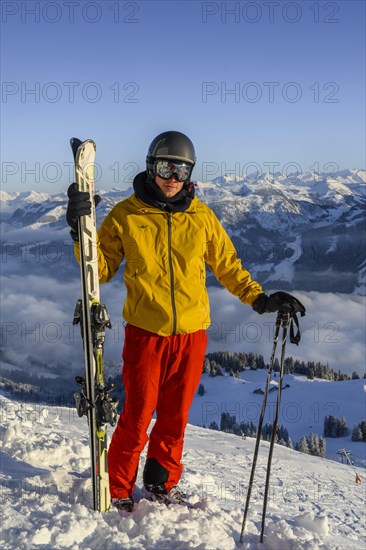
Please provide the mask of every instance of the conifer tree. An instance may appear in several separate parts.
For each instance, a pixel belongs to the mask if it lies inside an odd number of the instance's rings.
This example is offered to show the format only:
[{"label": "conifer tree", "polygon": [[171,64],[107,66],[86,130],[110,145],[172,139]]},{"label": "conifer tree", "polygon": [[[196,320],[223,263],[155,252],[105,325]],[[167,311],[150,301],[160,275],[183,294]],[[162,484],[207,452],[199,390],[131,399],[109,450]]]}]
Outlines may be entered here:
[{"label": "conifer tree", "polygon": [[359,425],[355,425],[353,428],[352,433],[352,437],[351,435],[352,441],[362,441],[362,433],[361,429]]},{"label": "conifer tree", "polygon": [[198,395],[203,396],[205,393],[205,389],[203,384],[201,382],[199,385],[198,392],[197,390]]},{"label": "conifer tree", "polygon": [[210,362],[209,358],[206,356],[204,361],[203,368],[203,373],[210,373],[211,369]]},{"label": "conifer tree", "polygon": [[344,417],[341,417],[338,421],[337,432],[337,436],[340,437],[347,435],[348,431],[346,420]]},{"label": "conifer tree", "polygon": [[299,451],[306,454],[309,454],[309,450],[306,436],[304,435],[301,439],[299,443]]},{"label": "conifer tree", "polygon": [[365,441],[366,441],[366,420],[362,420],[359,424],[360,428],[362,432],[362,440]]},{"label": "conifer tree", "polygon": [[319,439],[319,456],[324,458],[325,457],[326,447],[326,440],[323,438],[325,437],[320,436]]},{"label": "conifer tree", "polygon": [[317,434],[311,433],[309,437],[307,439],[309,451],[310,454],[316,456],[320,456],[319,437]]}]

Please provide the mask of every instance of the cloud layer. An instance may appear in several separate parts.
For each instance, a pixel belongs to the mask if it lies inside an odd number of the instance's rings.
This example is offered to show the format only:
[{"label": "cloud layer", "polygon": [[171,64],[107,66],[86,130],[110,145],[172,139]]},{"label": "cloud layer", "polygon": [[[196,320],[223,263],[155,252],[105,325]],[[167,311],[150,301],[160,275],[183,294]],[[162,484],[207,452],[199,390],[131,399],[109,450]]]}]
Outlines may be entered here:
[{"label": "cloud layer", "polygon": [[[79,327],[71,326],[75,304],[80,295],[80,285],[77,265],[70,266],[70,275],[67,279],[38,275],[28,271],[25,263],[19,274],[3,275],[1,280],[2,296],[1,345],[4,372],[9,369],[9,365],[33,374],[67,377],[79,373],[83,366],[83,353]],[[350,374],[355,371],[362,376],[365,370],[365,297],[351,295],[309,292],[295,292],[296,296],[305,304],[308,313],[301,320],[302,340],[299,346],[287,345],[287,354],[301,360],[328,363],[331,368]],[[275,314],[265,314],[261,317],[224,289],[215,287],[209,287],[212,323],[208,330],[209,342],[208,351],[228,350],[238,352],[251,352],[262,354],[268,363],[273,342]],[[106,334],[105,360],[120,363],[124,334],[124,323],[121,315],[125,294],[125,290],[120,272],[113,281],[101,287],[101,300],[106,303],[114,327]]]}]

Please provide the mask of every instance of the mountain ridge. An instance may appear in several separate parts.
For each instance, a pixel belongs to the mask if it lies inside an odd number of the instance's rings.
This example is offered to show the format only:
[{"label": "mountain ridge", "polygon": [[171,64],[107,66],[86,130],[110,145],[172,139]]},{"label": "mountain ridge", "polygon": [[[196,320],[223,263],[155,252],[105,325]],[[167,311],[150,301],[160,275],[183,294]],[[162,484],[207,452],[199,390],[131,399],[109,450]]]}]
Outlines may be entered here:
[{"label": "mountain ridge", "polygon": [[[197,182],[196,196],[212,208],[231,237],[245,266],[250,270],[253,276],[262,282],[265,288],[274,285],[282,289],[292,290],[296,289],[365,294],[365,252],[366,170],[351,169],[329,174],[323,173],[319,174],[309,173],[288,175],[278,174],[250,175],[241,179],[231,174],[219,177],[209,182]],[[4,241],[11,240],[12,231],[23,228],[31,229],[30,240],[37,239],[37,231],[43,229],[52,230],[52,240],[56,241],[66,236],[61,230],[66,229],[65,214],[67,201],[66,193],[49,194],[42,192],[4,192],[0,194]],[[119,190],[115,188],[108,190],[97,190],[104,200],[96,211],[99,224],[115,204],[132,194],[133,189]],[[217,285],[216,279],[208,273],[208,284]]]}]

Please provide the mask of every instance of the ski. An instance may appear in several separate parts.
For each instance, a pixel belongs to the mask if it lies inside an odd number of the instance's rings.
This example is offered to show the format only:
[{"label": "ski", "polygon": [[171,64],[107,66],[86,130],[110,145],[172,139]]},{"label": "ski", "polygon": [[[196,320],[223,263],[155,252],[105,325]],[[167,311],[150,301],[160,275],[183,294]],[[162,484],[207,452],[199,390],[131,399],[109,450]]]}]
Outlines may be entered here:
[{"label": "ski", "polygon": [[76,183],[80,191],[89,192],[92,210],[90,215],[82,216],[79,221],[78,228],[78,237],[80,248],[80,265],[82,296],[77,302],[74,313],[73,325],[80,324],[84,350],[85,366],[85,376],[76,377],[77,384],[82,388],[74,394],[77,410],[79,416],[87,416],[89,430],[91,465],[92,493],[93,509],[101,512],[108,511],[110,504],[107,453],[107,424],[115,425],[117,418],[117,411],[118,399],[112,398],[109,394],[113,387],[106,388],[104,376],[103,351],[105,335],[105,329],[111,327],[110,319],[105,305],[100,303],[95,207],[94,200],[94,166],[96,146],[93,140],[82,141],[73,137],[70,142],[74,157]]}]

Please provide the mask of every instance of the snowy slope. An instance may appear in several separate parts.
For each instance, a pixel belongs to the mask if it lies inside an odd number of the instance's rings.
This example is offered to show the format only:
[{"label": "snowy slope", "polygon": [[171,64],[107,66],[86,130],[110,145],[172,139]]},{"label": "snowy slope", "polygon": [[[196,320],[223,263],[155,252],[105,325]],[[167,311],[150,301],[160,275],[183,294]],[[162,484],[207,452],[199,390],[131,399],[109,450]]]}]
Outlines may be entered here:
[{"label": "snowy slope", "polygon": [[[87,549],[110,550],[116,549],[233,549],[237,547],[255,440],[188,426],[184,454],[185,469],[181,485],[189,492],[192,508],[177,506],[168,507],[147,501],[141,497],[141,476],[137,479],[136,504],[133,513],[120,516],[113,510],[103,515],[90,510],[89,457],[85,419],[78,419],[73,409],[16,403],[0,395],[3,423],[0,435],[1,476],[2,494],[1,505],[2,527],[0,542],[3,549],[23,548],[28,550]],[[267,445],[264,441],[261,446],[244,544],[241,548],[262,550],[317,549],[365,549],[365,530],[364,471],[357,469],[364,482],[360,485],[354,484],[354,471],[348,466],[298,453],[279,446],[275,447],[264,544],[259,544],[259,535]]]},{"label": "snowy slope", "polygon": [[[365,418],[366,398],[364,379],[333,382],[322,379],[309,380],[305,376],[295,375],[284,375],[279,423],[287,429],[294,444],[299,442],[303,435],[309,436],[311,432],[323,436],[324,418],[329,415],[345,418],[349,429],[349,435],[338,438],[326,438],[326,458],[338,461],[337,453],[339,449],[345,448],[353,453],[352,458],[356,464],[366,467],[366,443],[351,441],[353,426]],[[220,426],[221,413],[225,412],[236,417],[237,424],[243,421],[249,423],[253,421],[257,426],[264,395],[252,393],[259,387],[264,387],[267,370],[247,370],[241,373],[241,380],[227,375],[212,377],[208,374],[202,374],[201,381],[205,389],[204,397],[196,395],[190,411],[189,422],[195,425],[208,427],[213,420]],[[275,391],[269,394],[264,422],[273,422],[277,392]],[[279,379],[273,378],[273,382]]]}]

